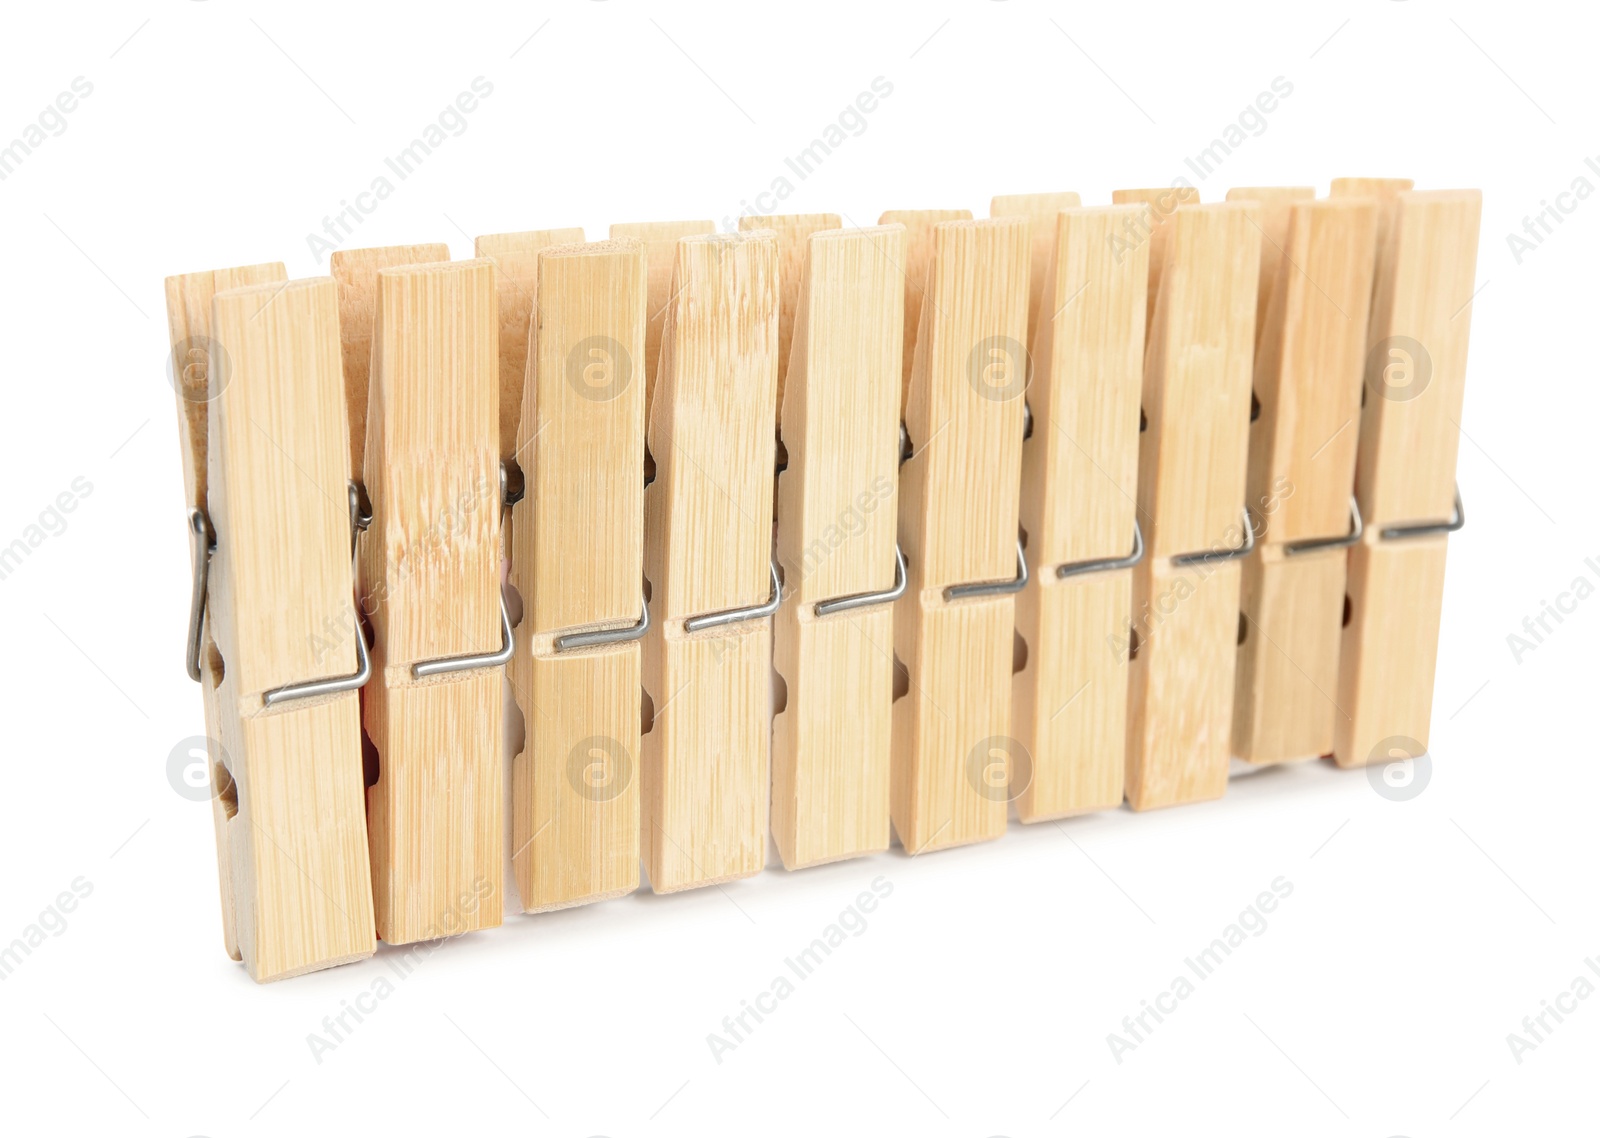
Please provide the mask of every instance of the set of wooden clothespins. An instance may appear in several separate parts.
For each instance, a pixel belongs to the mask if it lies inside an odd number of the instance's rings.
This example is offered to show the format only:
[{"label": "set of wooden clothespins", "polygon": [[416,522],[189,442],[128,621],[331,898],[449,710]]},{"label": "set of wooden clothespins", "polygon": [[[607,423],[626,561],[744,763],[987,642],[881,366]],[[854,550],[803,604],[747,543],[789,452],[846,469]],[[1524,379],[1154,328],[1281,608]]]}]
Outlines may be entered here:
[{"label": "set of wooden clothespins", "polygon": [[962,211],[890,211],[875,228],[845,230],[832,214],[746,219],[744,232],[716,235],[710,222],[616,225],[601,243],[574,229],[483,236],[468,262],[433,244],[335,252],[329,277],[289,281],[281,263],[172,276],[167,293],[195,558],[188,669],[204,690],[226,946],[261,981],[501,922],[507,850],[521,907],[534,913],[632,892],[681,890],[760,873],[771,836],[789,869],[886,850],[893,832],[912,854],[1001,836],[1013,804],[1023,821],[1211,800],[1225,792],[1232,757],[1261,764],[1331,754],[1342,767],[1416,754],[1427,744],[1447,536],[1463,520],[1454,480],[1480,208],[1478,192],[1413,192],[1409,181],[1347,179],[1322,200],[1310,189],[1251,189],[1202,205],[1191,190],[1119,191],[1112,206],[1082,207],[1070,192],[997,198],[986,221]]}]

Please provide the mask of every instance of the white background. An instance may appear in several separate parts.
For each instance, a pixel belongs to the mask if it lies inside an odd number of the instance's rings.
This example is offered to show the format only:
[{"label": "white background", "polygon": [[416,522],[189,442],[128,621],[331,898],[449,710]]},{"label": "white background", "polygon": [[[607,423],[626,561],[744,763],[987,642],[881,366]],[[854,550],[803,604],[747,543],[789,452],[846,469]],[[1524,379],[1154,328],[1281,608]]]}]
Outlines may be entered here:
[{"label": "white background", "polygon": [[[77,477],[93,484],[67,525],[0,584],[6,765],[0,800],[0,942],[10,942],[80,876],[93,891],[0,988],[0,1127],[9,1133],[230,1134],[459,1131],[570,1134],[779,1133],[1054,1134],[1090,1132],[1420,1135],[1592,1132],[1600,998],[1591,998],[1518,1064],[1505,1039],[1600,956],[1593,763],[1600,600],[1589,599],[1518,663],[1506,638],[1581,575],[1600,583],[1594,477],[1597,200],[1585,201],[1519,265],[1505,238],[1600,159],[1590,6],[1403,3],[1098,5],[1028,3],[651,5],[614,1],[479,7],[196,2],[9,6],[1,35],[0,142],[20,132],[79,75],[94,91],[0,187],[5,366],[0,545],[16,537]],[[1385,800],[1362,774],[1312,762],[1235,781],[1223,802],[1139,816],[1120,810],[911,861],[902,852],[662,899],[646,895],[533,919],[445,944],[320,1065],[305,1037],[386,971],[386,958],[260,987],[222,953],[209,808],[175,794],[165,772],[174,743],[203,732],[200,692],[181,669],[189,560],[161,284],[167,274],[282,258],[293,277],[326,273],[305,240],[479,75],[494,92],[346,246],[438,240],[469,257],[473,234],[630,220],[732,216],[879,75],[894,92],[782,207],[872,224],[885,208],[965,207],[984,217],[991,194],[1073,188],[1099,204],[1117,187],[1165,185],[1278,75],[1294,92],[1200,189],[1212,201],[1232,185],[1313,184],[1344,175],[1412,176],[1420,188],[1482,187],[1485,204],[1459,474],[1471,524],[1451,542],[1428,786],[1410,802]],[[705,1039],[879,874],[894,886],[869,923],[719,1065]],[[1279,875],[1294,891],[1253,938],[1137,1050],[1114,1062],[1105,1039]]]}]

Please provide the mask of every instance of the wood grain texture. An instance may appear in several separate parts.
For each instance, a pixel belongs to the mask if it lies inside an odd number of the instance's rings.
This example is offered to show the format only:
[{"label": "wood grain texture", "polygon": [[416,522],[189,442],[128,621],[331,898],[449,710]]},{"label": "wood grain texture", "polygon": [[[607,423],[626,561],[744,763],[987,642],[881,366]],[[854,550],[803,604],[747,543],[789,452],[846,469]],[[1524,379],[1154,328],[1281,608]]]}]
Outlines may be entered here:
[{"label": "wood grain texture", "polygon": [[642,596],[643,486],[647,269],[644,243],[632,238],[547,248],[537,267],[538,304],[531,339],[517,445],[527,482],[525,496],[515,507],[510,581],[523,599],[523,619],[512,663],[513,684],[526,726],[523,750],[512,761],[512,847],[521,905],[529,912],[564,907],[630,892],[638,885],[641,699],[641,650],[637,641],[557,653],[557,633],[629,626],[638,620]]},{"label": "wood grain texture", "polygon": [[1030,221],[1032,240],[1029,316],[1026,344],[1031,348],[1036,339],[1040,307],[1048,285],[1048,274],[1051,262],[1056,253],[1057,217],[1062,210],[1081,206],[1081,199],[1077,193],[1065,191],[994,196],[991,200],[990,217],[1024,216]]},{"label": "wood grain texture", "polygon": [[1180,206],[1201,203],[1198,189],[1186,186],[1174,186],[1165,188],[1115,190],[1112,195],[1113,204],[1145,205],[1147,209],[1141,217],[1125,222],[1122,232],[1117,237],[1114,251],[1124,256],[1138,245],[1148,243],[1148,297],[1146,322],[1147,336],[1155,334],[1154,310],[1167,260],[1166,250],[1170,224]]},{"label": "wood grain texture", "polygon": [[334,251],[330,256],[330,272],[337,285],[344,380],[350,436],[350,476],[359,481],[363,478],[362,456],[367,435],[365,423],[368,405],[368,387],[371,368],[372,338],[377,299],[377,275],[382,268],[447,261],[450,257],[448,246],[442,242]]},{"label": "wood grain texture", "polygon": [[685,618],[765,602],[770,592],[775,441],[778,295],[777,237],[769,230],[744,234],[685,238],[679,242],[673,287],[662,335],[659,384],[649,415],[648,440],[657,475],[645,493],[645,554],[654,623],[644,642],[643,681],[654,710],[652,726],[642,740],[642,847],[652,889],[665,893],[755,874],[764,866],[767,836],[771,694],[771,625],[768,617],[686,634]]},{"label": "wood grain texture", "polygon": [[171,352],[169,359],[169,379],[174,385],[179,415],[180,446],[187,503],[193,507],[204,507],[207,494],[207,424],[209,399],[228,382],[227,370],[213,377],[209,369],[211,309],[215,293],[251,285],[286,281],[288,276],[281,261],[171,276],[164,283]]},{"label": "wood grain texture", "polygon": [[1020,516],[1034,573],[1017,601],[1018,631],[1026,646],[1026,663],[1013,679],[1015,736],[1031,756],[1029,783],[1011,788],[1025,822],[1117,806],[1122,801],[1127,695],[1126,652],[1115,645],[1130,619],[1131,570],[1111,570],[1060,579],[1054,569],[1065,563],[1127,556],[1133,545],[1147,279],[1147,242],[1117,258],[1111,239],[1142,205],[1063,209],[1045,225],[1052,241],[1041,316],[1033,343],[1033,379],[1028,396],[1036,425],[1023,446]]},{"label": "wood grain texture", "polygon": [[902,359],[902,414],[909,396],[912,364],[920,317],[928,284],[927,275],[935,253],[935,234],[937,225],[950,221],[972,220],[972,211],[964,209],[938,209],[934,210],[890,210],[883,212],[879,219],[879,225],[902,224],[907,231],[904,267],[905,281],[905,322]]},{"label": "wood grain texture", "polygon": [[948,222],[936,225],[905,420],[916,452],[902,465],[898,530],[910,571],[910,587],[895,608],[895,647],[909,677],[908,692],[893,705],[891,811],[896,834],[912,854],[999,836],[1006,826],[1011,722],[1010,675],[1014,643],[1014,602],[1009,595],[945,601],[945,586],[1012,579],[1015,573],[1026,354],[1024,349],[1031,261],[1030,227],[1025,217]]},{"label": "wood grain texture", "polygon": [[646,248],[648,272],[647,325],[644,363],[645,411],[647,418],[652,413],[654,389],[658,380],[660,347],[662,331],[670,303],[673,299],[673,285],[678,241],[684,237],[708,235],[716,231],[711,220],[616,223],[609,228],[610,238],[631,238],[643,241]]},{"label": "wood grain texture", "polygon": [[1151,557],[1236,547],[1241,537],[1239,515],[1244,502],[1260,234],[1254,202],[1177,208],[1173,216],[1153,328],[1148,332],[1142,401],[1147,424],[1141,439],[1138,500]]},{"label": "wood grain texture", "polygon": [[584,242],[584,231],[579,227],[483,235],[474,239],[474,257],[494,263],[500,313],[499,342],[500,349],[499,428],[500,455],[506,459],[514,455],[524,386],[530,326],[536,303],[537,280],[536,273],[539,251],[553,245]]},{"label": "wood grain texture", "polygon": [[219,752],[226,770],[223,805],[239,953],[253,978],[264,982],[356,959],[375,951],[372,888],[363,808],[359,699],[355,691],[265,707],[261,695],[268,689],[352,671],[356,660],[346,486],[348,455],[335,285],[329,278],[249,286],[217,293],[212,302],[212,370],[228,359],[230,381],[209,406],[209,501],[219,544],[210,569],[209,617],[213,641],[206,666],[215,692]]},{"label": "wood grain texture", "polygon": [[1125,778],[1127,800],[1135,811],[1220,798],[1228,781],[1241,566],[1238,561],[1206,566],[1173,567],[1166,559],[1147,560],[1134,571],[1133,606],[1138,643],[1129,663],[1127,764]]},{"label": "wood grain texture", "polygon": [[1258,549],[1246,562],[1240,603],[1247,625],[1237,656],[1234,753],[1248,762],[1263,763],[1315,757],[1331,751],[1334,719],[1346,715],[1335,703],[1346,553],[1342,548],[1284,556],[1283,542],[1340,536],[1350,528],[1349,499],[1353,487],[1361,387],[1366,346],[1367,299],[1371,293],[1377,208],[1368,199],[1298,201],[1288,205],[1278,251],[1279,270],[1262,276],[1261,287],[1274,289],[1258,344],[1254,376],[1258,415],[1251,425],[1247,495],[1259,526]]},{"label": "wood grain texture", "polygon": [[[186,503],[207,510],[208,480],[207,432],[210,400],[231,379],[225,354],[223,371],[214,375],[211,370],[212,301],[217,293],[248,285],[286,281],[283,264],[271,263],[171,276],[164,281],[170,341],[169,378],[175,388]],[[217,849],[219,886],[225,950],[233,960],[241,959],[235,922],[235,907],[227,831],[228,814],[222,796],[234,785],[217,745],[221,732],[217,688],[218,674],[215,668],[202,667],[201,685],[205,719],[212,812]],[[202,633],[202,659],[215,655],[209,612],[205,614]]]},{"label": "wood grain texture", "polygon": [[776,233],[778,241],[780,306],[779,317],[778,375],[776,400],[780,417],[783,411],[794,326],[807,254],[808,240],[812,234],[841,228],[841,218],[835,214],[822,213],[797,215],[741,216],[739,227],[742,232],[769,229]]},{"label": "wood grain texture", "polygon": [[1380,533],[1386,525],[1446,520],[1452,513],[1481,204],[1479,191],[1395,192],[1387,236],[1378,253],[1356,480],[1357,492],[1367,524],[1366,538],[1351,551],[1348,588],[1351,618],[1344,630],[1338,703],[1350,715],[1336,724],[1333,756],[1342,767],[1390,761],[1396,748],[1414,754],[1428,746],[1447,539],[1442,535],[1385,542]]},{"label": "wood grain texture", "polygon": [[363,721],[377,757],[378,777],[367,791],[378,934],[385,942],[404,943],[500,924],[503,881],[502,668],[493,666],[416,680],[410,669],[419,661],[496,651],[500,646],[499,313],[493,263],[477,260],[382,269],[378,281],[364,468],[374,518],[359,543],[357,563],[362,606],[374,629],[373,678],[363,693]]},{"label": "wood grain texture", "polygon": [[1343,629],[1337,701],[1349,714],[1335,719],[1333,757],[1341,768],[1395,761],[1397,749],[1415,757],[1428,749],[1448,539],[1440,536],[1393,542],[1364,541],[1351,549],[1347,587],[1350,600],[1350,619]]},{"label": "wood grain texture", "polygon": [[1238,562],[1174,566],[1174,555],[1238,548],[1245,536],[1243,520],[1260,232],[1255,203],[1179,206],[1167,226],[1166,256],[1145,357],[1143,401],[1147,424],[1140,443],[1139,509],[1146,528],[1147,558],[1135,573],[1130,637],[1129,708],[1126,794],[1135,810],[1217,798],[1225,790],[1229,760],[1240,576]]},{"label": "wood grain texture", "polygon": [[787,704],[773,720],[772,827],[782,861],[792,869],[888,848],[889,841],[890,718],[893,676],[893,630],[890,604],[816,617],[817,601],[891,588],[894,581],[900,366],[905,229],[890,226],[863,230],[818,232],[805,241],[789,382],[785,390],[781,432],[789,460],[777,486],[777,550],[784,577],[784,601],[774,625],[774,666],[786,684]]},{"label": "wood grain texture", "polygon": [[1482,194],[1474,191],[1399,192],[1393,223],[1378,258],[1377,283],[1368,335],[1366,397],[1362,410],[1356,480],[1361,509],[1370,526],[1447,519],[1452,510],[1476,262]]},{"label": "wood grain texture", "polygon": [[1257,306],[1256,335],[1258,343],[1267,326],[1267,308],[1273,296],[1280,268],[1284,267],[1289,227],[1290,207],[1297,203],[1314,201],[1316,194],[1314,187],[1238,187],[1228,190],[1225,201],[1255,201],[1260,207],[1258,221],[1261,227],[1260,255],[1261,261]]}]

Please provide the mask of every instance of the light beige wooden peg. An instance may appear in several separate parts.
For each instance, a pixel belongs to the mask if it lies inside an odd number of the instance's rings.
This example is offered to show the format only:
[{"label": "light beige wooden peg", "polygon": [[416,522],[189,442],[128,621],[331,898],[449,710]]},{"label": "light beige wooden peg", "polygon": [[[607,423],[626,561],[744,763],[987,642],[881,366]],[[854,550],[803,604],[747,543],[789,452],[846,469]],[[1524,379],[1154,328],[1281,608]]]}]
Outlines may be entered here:
[{"label": "light beige wooden peg", "polygon": [[[209,542],[206,534],[193,528],[207,511],[207,430],[210,404],[230,377],[227,370],[214,377],[210,371],[212,303],[216,293],[255,284],[285,282],[288,276],[281,262],[178,275],[164,281],[171,346],[170,374],[177,400],[183,475],[195,554],[209,556],[201,542]],[[229,778],[224,760],[215,748],[221,732],[216,690],[221,675],[199,665],[208,654],[211,638],[208,615],[202,610],[192,618],[189,670],[202,686],[211,786],[211,803],[218,856],[218,870],[225,949],[234,961],[241,958],[236,931],[231,862],[227,834],[228,812],[223,797]]]},{"label": "light beige wooden peg", "polygon": [[654,713],[643,739],[641,823],[645,866],[655,892],[668,892],[753,875],[764,866],[767,840],[771,690],[771,616],[779,604],[777,570],[772,558],[778,307],[778,245],[772,231],[681,238],[662,336],[658,382],[649,417],[648,442],[657,473],[645,493],[645,560],[653,624],[644,643],[643,682]]},{"label": "light beige wooden peg", "polygon": [[[1346,716],[1335,700],[1348,548],[1362,536],[1362,519],[1353,498],[1360,396],[1366,349],[1367,299],[1371,292],[1377,209],[1371,200],[1298,200],[1283,207],[1283,225],[1269,240],[1276,245],[1275,269],[1262,272],[1261,288],[1273,290],[1255,360],[1247,497],[1258,528],[1257,550],[1243,562],[1241,604],[1244,620],[1237,656],[1233,736],[1234,755],[1254,764],[1321,756],[1332,751],[1335,720]],[[1268,234],[1278,229],[1271,204],[1278,193],[1268,191]],[[1230,192],[1230,200],[1249,200],[1249,190]]]},{"label": "light beige wooden peg", "polygon": [[1336,720],[1334,757],[1342,767],[1420,756],[1428,745],[1448,533],[1465,523],[1455,479],[1481,210],[1481,194],[1475,190],[1396,193],[1377,264],[1377,282],[1369,329],[1356,482],[1358,499],[1366,524],[1365,537],[1351,552],[1338,701],[1349,717]]},{"label": "light beige wooden peg", "polygon": [[206,491],[194,516],[197,542],[195,605],[191,617],[191,674],[206,687],[214,791],[229,946],[257,981],[278,979],[368,956],[375,948],[371,884],[363,806],[359,696],[371,666],[355,620],[351,560],[353,514],[335,284],[328,278],[283,283],[280,265],[169,279],[169,316],[195,335],[206,293],[211,292],[207,360]]},{"label": "light beige wooden peg", "polygon": [[1080,196],[1076,192],[1063,191],[993,196],[991,200],[990,217],[1026,217],[1030,223],[1032,238],[1028,333],[1026,343],[1031,351],[1036,341],[1037,325],[1042,299],[1049,285],[1048,278],[1051,259],[1056,254],[1057,222],[1060,211],[1081,206]]},{"label": "light beige wooden peg", "polygon": [[644,241],[648,265],[647,333],[644,366],[645,401],[644,412],[647,417],[652,413],[654,388],[658,375],[661,337],[668,309],[672,300],[678,243],[682,238],[714,233],[716,225],[709,220],[615,223],[609,229],[610,238],[632,238]]},{"label": "light beige wooden peg", "polygon": [[810,237],[813,233],[840,229],[842,222],[836,214],[806,214],[802,215],[741,216],[739,228],[743,232],[770,229],[777,234],[779,251],[779,280],[780,294],[777,405],[780,417],[784,406],[786,380],[791,354],[791,346]]},{"label": "light beige wooden peg", "polygon": [[1260,231],[1257,205],[1247,202],[1177,207],[1164,225],[1166,251],[1145,358],[1138,497],[1148,554],[1135,573],[1132,623],[1125,641],[1130,655],[1129,707],[1126,794],[1134,809],[1143,809],[1219,798],[1226,788],[1229,767],[1241,558],[1253,547],[1253,529],[1244,504]]},{"label": "light beige wooden peg", "polygon": [[363,719],[375,754],[376,776],[367,791],[378,934],[392,944],[434,939],[501,924],[503,879],[503,670],[513,636],[500,591],[499,315],[494,266],[487,259],[386,268],[378,272],[364,468],[372,522],[358,544],[361,605],[374,631],[374,677],[363,698]]},{"label": "light beige wooden peg", "polygon": [[1280,267],[1285,265],[1284,255],[1289,228],[1290,209],[1295,203],[1314,201],[1316,193],[1313,187],[1250,187],[1230,189],[1226,195],[1226,201],[1254,201],[1260,208],[1258,219],[1261,229],[1261,268],[1257,293],[1256,338],[1258,347],[1267,325],[1267,309],[1273,297]]},{"label": "light beige wooden peg", "polygon": [[936,209],[932,210],[887,210],[879,217],[879,225],[902,224],[907,229],[905,271],[905,325],[903,339],[901,413],[903,417],[909,393],[914,352],[929,270],[935,250],[936,226],[947,221],[972,220],[972,211],[964,209]]},{"label": "light beige wooden peg", "polygon": [[899,400],[905,230],[897,226],[815,233],[806,241],[782,431],[789,462],[777,481],[778,551],[785,597],[775,620],[774,661],[787,695],[773,722],[772,829],[783,863],[789,870],[887,849],[890,837],[890,733],[893,692],[893,605],[907,582],[896,544],[896,495],[899,454]]},{"label": "light beige wooden peg", "polygon": [[330,273],[336,282],[338,291],[343,370],[350,435],[350,477],[359,483],[362,479],[362,455],[366,440],[369,376],[372,360],[372,339],[377,297],[377,274],[382,268],[450,260],[449,247],[443,242],[334,251],[330,256]]},{"label": "light beige wooden peg", "polygon": [[640,880],[641,638],[649,624],[643,601],[644,398],[647,273],[644,243],[632,238],[604,242],[551,246],[537,260],[537,305],[528,344],[527,380],[517,444],[527,489],[511,513],[515,521],[509,579],[523,601],[511,676],[524,723],[524,745],[512,762],[512,848],[519,898],[524,911],[541,911],[594,901],[633,891]]},{"label": "light beige wooden peg", "polygon": [[894,645],[908,682],[893,707],[891,808],[895,831],[907,852],[917,853],[1001,836],[1007,824],[1008,782],[1018,759],[1011,721],[1011,678],[1015,643],[1014,596],[1027,579],[1018,530],[1018,502],[1023,428],[1030,251],[1029,221],[1021,217],[981,221],[949,221],[935,225],[905,419],[912,453],[900,472],[899,535],[909,568],[909,589],[896,604]]},{"label": "light beige wooden peg", "polygon": [[[1145,549],[1135,513],[1149,243],[1139,243],[1118,257],[1114,238],[1143,204],[1069,209],[1035,222],[1034,256],[1046,258],[1028,398],[1033,428],[1023,445],[1021,516],[1032,573],[1017,601],[1017,627],[1025,648],[1025,665],[1013,678],[1013,733],[1032,760],[1010,786],[1022,820],[1030,822],[1116,807],[1123,801],[1128,679],[1125,637],[1130,615],[1132,574]],[[1037,229],[1051,233],[1051,242],[1041,250]]]},{"label": "light beige wooden peg", "polygon": [[1166,245],[1172,219],[1180,206],[1200,203],[1198,189],[1183,184],[1164,188],[1115,190],[1112,195],[1113,204],[1143,204],[1150,208],[1143,214],[1125,219],[1122,231],[1113,237],[1113,252],[1125,256],[1137,245],[1149,243],[1148,264],[1149,282],[1146,325],[1147,337],[1154,334],[1154,309],[1159,292],[1160,281],[1166,265]]},{"label": "light beige wooden peg", "polygon": [[584,242],[584,231],[579,227],[483,235],[474,240],[474,257],[488,260],[495,266],[500,315],[499,336],[499,450],[502,459],[513,459],[523,395],[531,320],[536,306],[537,263],[540,250],[553,245]]}]

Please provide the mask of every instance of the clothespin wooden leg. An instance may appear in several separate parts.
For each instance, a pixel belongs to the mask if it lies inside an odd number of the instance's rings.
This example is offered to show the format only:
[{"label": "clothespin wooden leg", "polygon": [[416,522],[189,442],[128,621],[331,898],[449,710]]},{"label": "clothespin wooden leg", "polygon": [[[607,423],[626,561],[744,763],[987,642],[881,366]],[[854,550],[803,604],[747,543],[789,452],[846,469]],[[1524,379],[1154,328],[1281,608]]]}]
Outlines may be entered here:
[{"label": "clothespin wooden leg", "polygon": [[1368,201],[1311,201],[1311,190],[1231,190],[1229,200],[1258,200],[1265,211],[1261,288],[1271,293],[1257,338],[1247,495],[1259,529],[1256,552],[1244,561],[1233,731],[1233,754],[1253,764],[1317,757],[1332,750],[1335,720],[1345,715],[1336,702],[1347,549],[1362,536],[1362,520],[1352,497],[1368,305],[1371,289],[1377,209]]},{"label": "clothespin wooden leg", "polygon": [[905,229],[901,225],[851,231],[816,232],[803,242],[791,360],[784,395],[782,436],[789,462],[778,481],[778,553],[784,576],[784,601],[775,621],[775,665],[788,697],[773,723],[772,827],[783,863],[789,870],[888,848],[890,834],[890,729],[893,694],[893,602],[905,591],[907,575],[895,541]]},{"label": "clothespin wooden leg", "polygon": [[377,776],[367,791],[378,933],[389,943],[406,943],[495,926],[502,920],[502,762],[503,664],[510,658],[512,633],[499,586],[501,496],[498,430],[498,312],[494,267],[486,260],[385,268],[378,273],[364,468],[373,519],[359,546],[362,603],[375,631],[374,678],[364,702],[364,723],[376,754]]},{"label": "clothespin wooden leg", "polygon": [[779,604],[779,585],[772,544],[778,293],[776,236],[767,230],[733,236],[688,237],[679,241],[674,281],[666,312],[648,439],[657,474],[645,493],[645,554],[654,620],[644,646],[644,684],[654,712],[643,746],[642,845],[653,890],[667,892],[759,873],[766,855],[771,691],[771,616]]},{"label": "clothespin wooden leg", "polygon": [[1420,755],[1428,746],[1447,536],[1465,522],[1455,476],[1482,198],[1478,191],[1398,191],[1379,197],[1383,234],[1369,331],[1356,484],[1366,529],[1361,543],[1351,551],[1348,612],[1341,655],[1339,703],[1349,717],[1338,719],[1332,752],[1340,766],[1358,766]]},{"label": "clothespin wooden leg", "polygon": [[[269,263],[169,277],[165,283],[170,338],[172,376],[176,388],[185,486],[198,579],[204,579],[214,537],[207,514],[207,432],[209,403],[226,384],[228,373],[213,376],[210,371],[212,302],[217,293],[241,287],[288,280],[283,263]],[[225,757],[217,750],[222,713],[216,693],[221,679],[207,612],[199,608],[192,614],[188,665],[191,677],[202,684],[211,789],[211,804],[216,840],[225,950],[234,961],[241,958],[235,923],[235,903],[227,831],[230,808],[236,807],[236,789]]]},{"label": "clothespin wooden leg", "polygon": [[208,429],[209,505],[216,538],[205,595],[215,654],[206,662],[217,690],[219,741],[233,788],[223,796],[238,941],[243,961],[257,981],[281,978],[367,956],[376,947],[364,811],[358,690],[372,670],[353,612],[347,434],[339,359],[338,314],[332,279],[246,286],[217,294],[213,302],[211,372],[230,376],[211,404]]},{"label": "clothespin wooden leg", "polygon": [[648,627],[642,568],[646,266],[644,243],[632,238],[548,247],[537,260],[537,305],[531,327],[518,447],[527,489],[515,509],[510,583],[522,594],[523,618],[511,675],[526,729],[524,746],[512,763],[512,851],[521,905],[531,912],[602,900],[637,888],[640,857],[641,638]]},{"label": "clothespin wooden leg", "polygon": [[1119,806],[1123,798],[1127,711],[1127,651],[1123,643],[1130,613],[1133,568],[1143,559],[1144,541],[1136,519],[1139,413],[1146,302],[1148,242],[1117,257],[1113,240],[1142,206],[1122,205],[1103,208],[1066,208],[1035,220],[1034,259],[1044,258],[1028,402],[1033,427],[1023,446],[1021,518],[1034,571],[1017,601],[1017,628],[1026,648],[1026,663],[1014,678],[1014,733],[1032,762],[1010,786],[1022,821],[1036,821]]},{"label": "clothespin wooden leg", "polygon": [[1147,561],[1134,573],[1133,618],[1126,640],[1131,658],[1126,795],[1135,810],[1217,798],[1225,791],[1229,764],[1240,576],[1239,559],[1253,549],[1253,523],[1245,507],[1245,481],[1260,232],[1254,203],[1178,206],[1165,223],[1166,251],[1146,352],[1139,486],[1140,517],[1149,521]]},{"label": "clothespin wooden leg", "polygon": [[907,673],[907,690],[894,704],[891,809],[895,831],[911,854],[1000,836],[1006,825],[1009,780],[1014,763],[1010,695],[1015,640],[1014,595],[1028,579],[1017,523],[1025,387],[1030,235],[1024,217],[947,222],[936,225],[923,297],[905,420],[913,453],[902,469],[898,527],[910,574],[909,588],[895,607],[895,650]]}]

